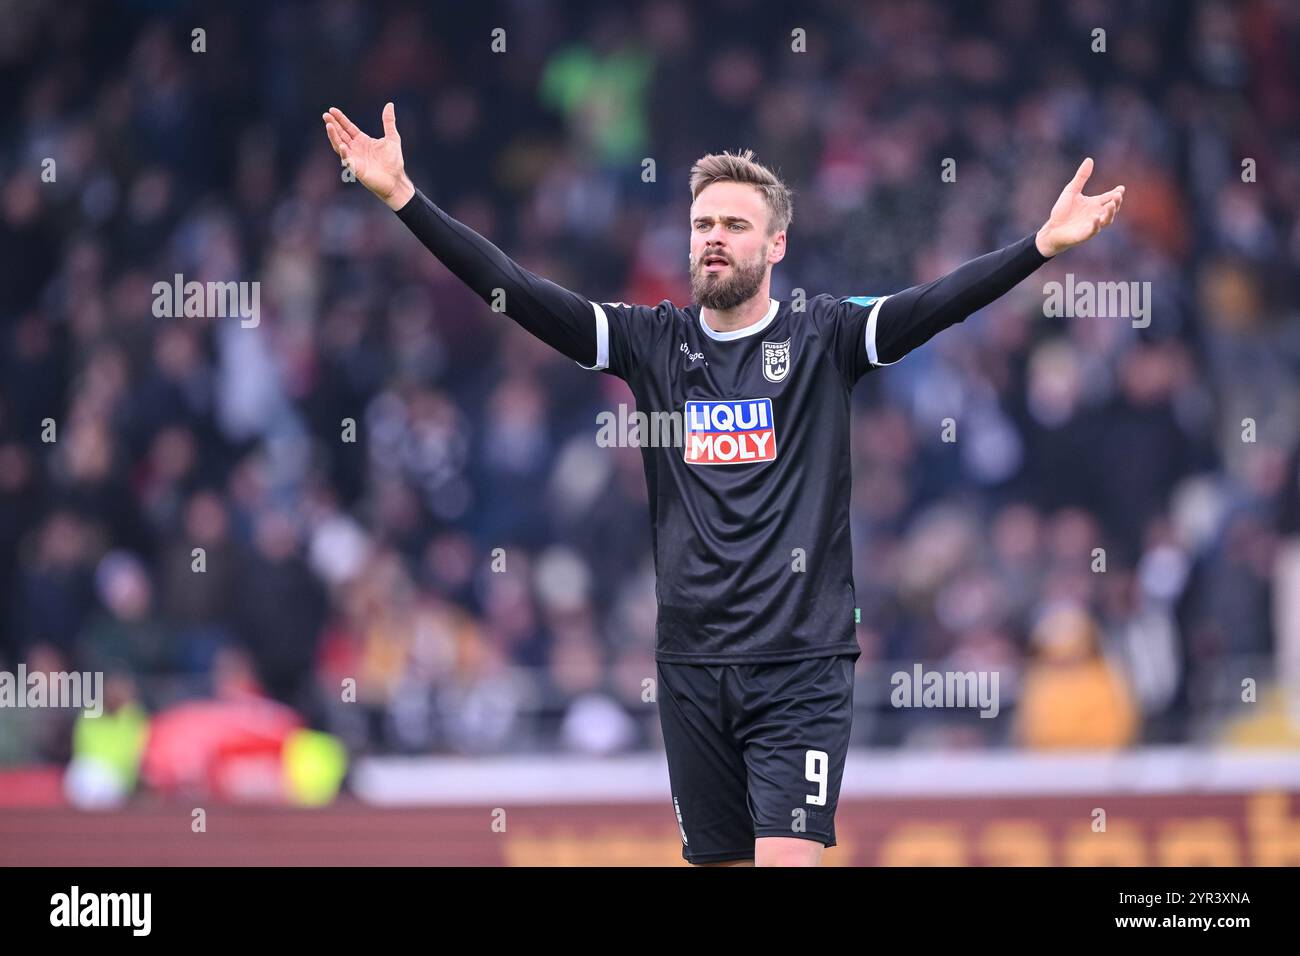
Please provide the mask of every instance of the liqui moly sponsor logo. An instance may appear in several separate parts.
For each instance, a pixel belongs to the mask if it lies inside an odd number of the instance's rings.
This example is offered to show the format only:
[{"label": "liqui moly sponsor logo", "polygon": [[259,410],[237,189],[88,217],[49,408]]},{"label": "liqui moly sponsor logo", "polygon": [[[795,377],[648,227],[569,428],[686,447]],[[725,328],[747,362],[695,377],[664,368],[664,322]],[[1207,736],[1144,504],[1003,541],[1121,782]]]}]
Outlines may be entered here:
[{"label": "liqui moly sponsor logo", "polygon": [[770,461],[776,458],[776,443],[771,398],[722,401],[687,401],[685,408],[685,461],[696,464],[731,464]]}]

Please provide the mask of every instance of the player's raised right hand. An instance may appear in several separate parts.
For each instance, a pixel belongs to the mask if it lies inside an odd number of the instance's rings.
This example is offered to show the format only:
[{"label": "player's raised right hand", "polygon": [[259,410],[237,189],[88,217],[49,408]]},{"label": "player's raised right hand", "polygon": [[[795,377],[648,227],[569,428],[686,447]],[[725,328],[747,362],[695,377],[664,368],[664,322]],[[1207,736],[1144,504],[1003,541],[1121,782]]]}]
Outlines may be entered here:
[{"label": "player's raised right hand", "polygon": [[414,194],[414,186],[405,174],[400,139],[396,128],[394,103],[388,102],[382,112],[384,135],[380,140],[364,134],[340,109],[332,107],[322,116],[331,145],[340,157],[353,171],[358,181],[393,209],[398,210],[407,203]]}]

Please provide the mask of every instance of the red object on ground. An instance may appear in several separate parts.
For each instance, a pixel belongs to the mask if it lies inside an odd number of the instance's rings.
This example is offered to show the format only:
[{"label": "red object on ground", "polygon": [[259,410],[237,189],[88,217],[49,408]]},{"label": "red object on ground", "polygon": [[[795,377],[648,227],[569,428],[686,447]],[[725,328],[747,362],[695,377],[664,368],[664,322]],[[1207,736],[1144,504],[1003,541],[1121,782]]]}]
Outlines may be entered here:
[{"label": "red object on ground", "polygon": [[290,734],[304,725],[300,717],[293,709],[265,698],[250,696],[237,699],[189,702],[164,710],[152,720],[141,772],[143,783],[161,792],[209,793],[228,799],[280,799],[280,750]]}]

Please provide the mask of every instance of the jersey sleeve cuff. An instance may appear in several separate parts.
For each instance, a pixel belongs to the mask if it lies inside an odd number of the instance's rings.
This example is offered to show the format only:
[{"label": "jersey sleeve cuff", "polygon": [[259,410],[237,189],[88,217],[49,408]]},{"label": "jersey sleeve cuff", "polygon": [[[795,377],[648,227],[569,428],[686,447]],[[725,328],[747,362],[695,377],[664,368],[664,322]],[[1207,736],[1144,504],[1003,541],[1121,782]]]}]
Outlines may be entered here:
[{"label": "jersey sleeve cuff", "polygon": [[596,327],[596,361],[592,366],[577,362],[580,367],[589,370],[597,371],[607,369],[609,361],[609,327],[607,315],[599,303],[592,302]]},{"label": "jersey sleeve cuff", "polygon": [[878,319],[881,308],[885,302],[890,296],[886,295],[877,299],[873,305],[869,314],[865,330],[865,343],[868,360],[872,367],[881,367],[895,364],[901,359],[897,359],[893,362],[882,362],[879,358],[876,339]]}]

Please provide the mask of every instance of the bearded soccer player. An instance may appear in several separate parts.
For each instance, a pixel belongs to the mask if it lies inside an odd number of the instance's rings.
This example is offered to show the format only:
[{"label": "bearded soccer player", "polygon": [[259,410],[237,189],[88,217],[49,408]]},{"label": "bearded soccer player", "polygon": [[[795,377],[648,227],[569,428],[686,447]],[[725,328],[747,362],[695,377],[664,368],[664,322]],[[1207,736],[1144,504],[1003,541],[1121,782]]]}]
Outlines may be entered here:
[{"label": "bearded soccer player", "polygon": [[[850,735],[856,642],[850,525],[850,394],[863,374],[893,362],[1010,290],[1051,257],[1094,236],[1112,221],[1123,201],[1123,185],[1095,197],[1081,194],[1094,164],[1086,158],[1037,233],[962,265],[942,278],[888,295],[812,296],[798,308],[769,296],[772,269],[784,257],[792,207],[790,190],[749,152],[706,155],[692,168],[689,264],[693,304],[683,309],[666,300],[654,306],[592,301],[521,268],[485,238],[440,211],[406,176],[393,103],[382,110],[383,138],[370,138],[336,108],[323,115],[329,142],[361,183],[387,204],[432,253],[486,302],[503,289],[507,317],[586,369],[615,375],[628,383],[641,413],[670,412],[684,417],[684,448],[642,446],[656,567],[658,699],[674,806],[687,862],[706,865],[816,865],[835,840],[834,818]],[[804,570],[793,570],[796,549],[803,549]]]}]

